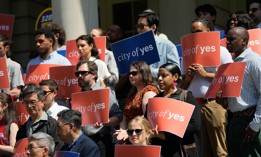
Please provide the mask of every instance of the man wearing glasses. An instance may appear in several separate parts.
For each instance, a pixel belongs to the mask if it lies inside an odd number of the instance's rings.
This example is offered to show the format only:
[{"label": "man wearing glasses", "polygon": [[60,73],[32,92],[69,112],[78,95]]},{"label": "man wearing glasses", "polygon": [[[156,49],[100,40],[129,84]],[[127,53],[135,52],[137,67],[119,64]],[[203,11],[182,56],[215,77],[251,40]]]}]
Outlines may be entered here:
[{"label": "man wearing glasses", "polygon": [[254,22],[257,26],[259,28],[261,28],[261,4],[260,0],[258,1],[254,1],[250,4],[249,9],[249,14],[251,18],[252,18]]},{"label": "man wearing glasses", "polygon": [[30,116],[28,120],[21,126],[17,133],[16,139],[17,141],[23,138],[29,137],[30,136],[35,133],[39,132],[43,132],[48,134],[53,137],[57,147],[58,143],[59,145],[58,139],[56,135],[56,120],[51,117],[43,110],[44,104],[44,93],[39,86],[35,84],[31,84],[30,86],[26,87],[22,93],[23,103],[23,104],[26,108],[27,111]]},{"label": "man wearing glasses", "polygon": [[67,107],[58,105],[56,101],[55,102],[55,98],[57,94],[58,90],[58,86],[56,82],[53,80],[49,79],[47,80],[43,80],[39,83],[40,87],[43,91],[45,96],[44,103],[44,111],[50,116],[57,120],[58,117],[57,116],[58,113],[63,110],[68,109]]},{"label": "man wearing glasses", "polygon": [[159,55],[160,59],[160,61],[150,65],[150,68],[155,78],[157,78],[158,68],[162,65],[166,63],[174,63],[180,67],[178,52],[176,47],[171,41],[162,39],[158,37],[157,33],[159,24],[159,18],[157,14],[153,11],[149,9],[144,11],[138,15],[138,21],[136,27],[138,33],[143,33],[152,30],[154,34],[155,40]]},{"label": "man wearing glasses", "polygon": [[[92,125],[84,126],[82,130],[84,134],[88,136],[93,140],[95,141],[99,148],[100,149],[101,157],[113,157],[114,155],[114,145],[112,136],[115,130],[113,127],[119,125],[122,119],[122,114],[115,96],[113,92],[110,92],[109,107],[109,122],[107,123],[100,123],[98,122],[94,125]],[[76,67],[77,71],[75,74],[78,79],[78,84],[82,89],[82,91],[89,91],[93,90],[104,89],[99,83],[96,83],[98,71],[98,68],[95,62],[84,60],[82,60],[77,63]]]}]

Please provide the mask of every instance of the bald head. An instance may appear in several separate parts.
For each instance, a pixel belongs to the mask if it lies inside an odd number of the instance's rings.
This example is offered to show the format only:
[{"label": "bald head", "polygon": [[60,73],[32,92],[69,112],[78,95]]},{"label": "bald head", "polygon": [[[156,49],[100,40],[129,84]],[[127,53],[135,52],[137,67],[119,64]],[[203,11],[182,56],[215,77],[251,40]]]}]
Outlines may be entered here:
[{"label": "bald head", "polygon": [[236,55],[237,56],[239,55],[247,48],[249,37],[248,31],[245,28],[241,27],[234,27],[230,29],[227,34],[227,48],[229,51],[230,52],[234,52]]}]

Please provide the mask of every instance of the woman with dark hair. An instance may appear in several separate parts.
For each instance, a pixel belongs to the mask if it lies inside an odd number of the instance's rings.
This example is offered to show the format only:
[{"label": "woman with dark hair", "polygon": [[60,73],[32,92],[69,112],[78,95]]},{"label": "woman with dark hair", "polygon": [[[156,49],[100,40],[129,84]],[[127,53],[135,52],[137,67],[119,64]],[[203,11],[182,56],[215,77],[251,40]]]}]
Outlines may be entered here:
[{"label": "woman with dark hair", "polygon": [[12,156],[13,152],[14,152],[14,148],[16,141],[16,136],[18,129],[17,121],[16,116],[15,105],[11,96],[5,93],[0,93],[0,156],[3,157],[8,156]]},{"label": "woman with dark hair", "polygon": [[106,65],[103,61],[99,59],[99,52],[96,47],[93,37],[90,35],[80,35],[76,40],[77,47],[80,55],[80,60],[84,60],[93,61],[97,64],[98,68],[98,74],[97,83],[101,83],[102,86],[106,86],[106,85],[107,80],[111,75],[108,70]]},{"label": "woman with dark hair", "polygon": [[[154,97],[162,97],[174,99],[186,102],[195,106],[193,113],[186,130],[183,139],[177,136],[168,132],[160,132],[152,141],[152,145],[162,145],[162,150],[161,154],[165,157],[181,157],[185,152],[185,156],[192,157],[197,157],[202,155],[200,150],[201,146],[201,123],[200,108],[196,101],[191,92],[176,87],[176,84],[179,79],[181,73],[179,67],[175,64],[171,63],[167,63],[159,67],[158,76],[158,84],[162,92]],[[185,151],[180,151],[182,147]]]},{"label": "woman with dark hair", "polygon": [[149,67],[145,62],[141,61],[134,61],[130,66],[129,78],[130,82],[132,85],[131,89],[127,97],[127,101],[124,107],[124,117],[120,125],[120,130],[117,130],[115,134],[117,137],[117,139],[121,141],[121,140],[125,141],[128,137],[126,130],[128,122],[135,117],[140,115],[140,116],[144,115],[148,101],[149,98],[153,98],[155,95],[159,93],[155,80],[151,72]]}]

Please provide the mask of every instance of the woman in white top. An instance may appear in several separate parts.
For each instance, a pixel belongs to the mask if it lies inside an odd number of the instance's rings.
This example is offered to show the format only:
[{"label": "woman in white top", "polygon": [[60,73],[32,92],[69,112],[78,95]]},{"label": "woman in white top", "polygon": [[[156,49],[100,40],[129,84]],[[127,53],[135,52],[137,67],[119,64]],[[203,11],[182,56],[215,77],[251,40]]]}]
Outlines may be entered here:
[{"label": "woman in white top", "polygon": [[94,40],[91,35],[80,35],[76,40],[77,47],[80,55],[80,60],[84,59],[86,60],[93,61],[97,64],[98,68],[98,76],[97,83],[101,83],[102,86],[106,86],[106,82],[107,80],[111,75],[108,71],[106,64],[101,60],[99,58],[99,52],[96,47]]}]

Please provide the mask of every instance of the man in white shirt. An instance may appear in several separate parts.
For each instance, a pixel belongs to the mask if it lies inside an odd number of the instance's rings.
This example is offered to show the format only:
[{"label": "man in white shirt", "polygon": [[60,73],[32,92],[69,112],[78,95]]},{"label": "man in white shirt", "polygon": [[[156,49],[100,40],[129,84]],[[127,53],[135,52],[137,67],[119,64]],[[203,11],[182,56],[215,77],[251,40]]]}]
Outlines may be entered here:
[{"label": "man in white shirt", "polygon": [[57,120],[58,117],[57,116],[58,113],[63,110],[68,109],[67,107],[58,105],[55,101],[55,98],[57,94],[58,88],[58,87],[57,83],[53,80],[49,79],[50,80],[43,80],[39,83],[40,87],[44,92],[45,96],[44,103],[44,109],[48,115],[52,117]]}]

